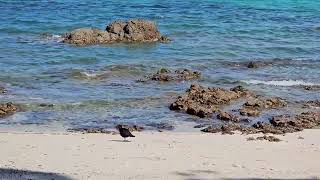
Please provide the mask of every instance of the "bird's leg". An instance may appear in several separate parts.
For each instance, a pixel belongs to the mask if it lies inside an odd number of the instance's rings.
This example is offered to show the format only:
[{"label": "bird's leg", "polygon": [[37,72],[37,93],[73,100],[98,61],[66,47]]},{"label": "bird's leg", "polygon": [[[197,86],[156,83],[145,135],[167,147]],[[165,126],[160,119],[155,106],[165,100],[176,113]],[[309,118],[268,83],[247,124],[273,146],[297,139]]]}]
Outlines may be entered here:
[{"label": "bird's leg", "polygon": [[124,142],[126,142],[126,138],[124,138]]}]

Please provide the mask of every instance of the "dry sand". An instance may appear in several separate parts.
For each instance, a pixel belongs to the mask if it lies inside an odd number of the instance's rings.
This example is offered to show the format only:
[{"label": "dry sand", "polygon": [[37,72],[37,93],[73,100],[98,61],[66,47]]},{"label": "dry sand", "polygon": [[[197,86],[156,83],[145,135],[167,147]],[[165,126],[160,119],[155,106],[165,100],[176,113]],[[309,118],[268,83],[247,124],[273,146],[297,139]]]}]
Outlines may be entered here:
[{"label": "dry sand", "polygon": [[41,134],[4,132],[0,134],[0,179],[101,179],[105,180],[116,179],[190,179],[230,179],[267,178],[301,178],[308,179],[320,177],[320,130],[305,130],[305,131],[284,136],[279,136],[283,141],[276,143],[264,141],[246,141],[247,136],[193,133],[157,132],[147,132],[135,133],[136,137],[130,142],[123,142],[119,135],[60,133],[62,134]]}]

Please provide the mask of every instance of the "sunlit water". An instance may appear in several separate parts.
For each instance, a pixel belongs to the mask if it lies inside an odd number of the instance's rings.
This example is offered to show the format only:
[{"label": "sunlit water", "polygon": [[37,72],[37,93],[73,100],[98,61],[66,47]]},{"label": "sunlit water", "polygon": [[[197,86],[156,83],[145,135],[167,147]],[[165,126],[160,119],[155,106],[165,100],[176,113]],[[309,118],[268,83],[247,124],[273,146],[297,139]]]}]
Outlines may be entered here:
[{"label": "sunlit water", "polygon": [[[61,127],[65,129],[71,127],[112,127],[117,123],[144,124],[165,122],[179,127],[189,123],[191,124],[199,118],[171,111],[167,108],[177,95],[182,93],[194,82],[152,83],[138,83],[136,80],[163,67],[174,69],[185,68],[201,71],[203,76],[199,83],[206,86],[216,86],[229,88],[236,85],[242,85],[258,94],[269,96],[279,96],[293,101],[320,99],[319,91],[306,91],[296,86],[303,85],[320,85],[320,2],[305,0],[298,1],[290,0],[276,1],[278,0],[261,1],[233,0],[182,1],[178,0],[148,1],[141,0],[123,1],[101,1],[97,2],[73,0],[49,1],[8,1],[0,0],[0,84],[9,90],[8,95],[0,95],[2,102],[12,101],[21,105],[24,110],[14,115],[0,120],[1,128],[27,127],[39,127],[50,128]],[[168,44],[118,44],[99,46],[78,47],[61,43],[60,35],[75,28],[86,27],[94,27],[104,29],[107,24],[115,20],[131,18],[142,18],[155,21],[162,33],[168,35],[173,41]],[[249,69],[242,65],[251,60],[268,61],[274,63],[258,69]],[[260,119],[267,119],[269,115],[263,115]],[[294,110],[286,108],[286,113]]]}]

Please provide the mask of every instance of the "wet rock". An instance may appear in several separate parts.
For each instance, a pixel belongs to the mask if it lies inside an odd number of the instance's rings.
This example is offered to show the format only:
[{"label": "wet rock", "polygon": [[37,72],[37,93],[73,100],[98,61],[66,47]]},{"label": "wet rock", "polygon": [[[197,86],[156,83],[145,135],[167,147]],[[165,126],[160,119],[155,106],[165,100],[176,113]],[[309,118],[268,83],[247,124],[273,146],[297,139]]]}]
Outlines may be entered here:
[{"label": "wet rock", "polygon": [[241,110],[239,111],[241,115],[246,116],[255,117],[260,115],[261,111],[259,109],[253,108],[241,108],[243,109],[239,109]]},{"label": "wet rock", "polygon": [[304,129],[309,129],[320,126],[320,112],[305,112],[300,114],[293,117],[285,116],[287,115],[277,116],[273,117],[270,121],[270,123],[264,122],[258,122],[252,125],[251,127],[238,125],[232,123],[220,126],[210,126],[200,131],[212,133],[217,133],[221,132],[223,134],[233,134],[234,131],[239,131],[245,134],[252,134],[261,133],[268,134],[266,133],[274,134],[278,134],[293,133],[298,131],[302,131]]},{"label": "wet rock", "polygon": [[230,134],[230,135],[234,134],[234,131],[241,131],[242,129],[242,127],[240,125],[231,123],[229,124],[227,124],[219,126],[210,126],[206,128],[201,130],[202,132],[213,133],[219,133],[221,132],[223,134]]},{"label": "wet rock", "polygon": [[16,112],[17,110],[18,112],[18,106],[13,104],[14,103],[9,102],[9,103],[0,104],[0,118],[10,115]]},{"label": "wet rock", "polygon": [[219,106],[226,104],[233,100],[237,99],[243,96],[243,94],[238,92],[231,91],[220,88],[205,88],[199,85],[195,84],[194,84],[190,86],[185,95],[181,96],[178,97],[175,102],[170,105],[170,110],[178,111],[182,111],[192,115],[194,115],[198,116],[202,118],[211,116],[213,113],[218,111]]},{"label": "wet rock", "polygon": [[304,104],[304,107],[311,108],[320,108],[320,100],[315,100],[313,101],[309,101]]},{"label": "wet rock", "polygon": [[7,90],[3,87],[0,86],[0,94],[4,94],[7,93]]},{"label": "wet rock", "polygon": [[146,125],[149,126],[157,128],[159,130],[174,130],[175,127],[172,125],[171,124],[162,122],[163,123],[150,123]]},{"label": "wet rock", "polygon": [[262,110],[263,111],[265,109],[278,108],[283,107],[287,104],[286,103],[283,99],[277,97],[265,99],[263,99],[260,97],[261,98],[256,98],[248,100],[246,103],[244,103],[242,107],[239,111],[241,115],[246,116],[259,116]]},{"label": "wet rock", "polygon": [[203,128],[207,126],[206,124],[201,124],[194,126],[194,128]]},{"label": "wet rock", "polygon": [[106,27],[106,30],[95,29],[89,28],[83,28],[77,29],[69,33],[66,33],[63,37],[63,42],[73,44],[80,45],[103,44],[108,44],[118,42],[166,42],[171,41],[166,37],[161,35],[157,27],[154,22],[145,20],[130,20],[128,21],[117,21],[113,22]]},{"label": "wet rock", "polygon": [[201,73],[196,71],[194,71],[187,69],[180,69],[173,72],[171,70],[163,68],[162,68],[155,73],[155,74],[148,76],[145,77],[145,79],[138,80],[139,82],[154,81],[160,81],[164,82],[173,81],[181,81],[188,80],[197,79],[201,77]]},{"label": "wet rock", "polygon": [[264,136],[257,137],[256,140],[266,140],[270,142],[278,142],[282,141],[278,138],[274,136],[268,136],[264,135]]},{"label": "wet rock", "polygon": [[314,85],[312,86],[307,85],[303,86],[299,86],[308,91],[320,91],[320,85]]},{"label": "wet rock", "polygon": [[258,63],[252,61],[248,63],[247,67],[250,68],[258,68],[259,67]]},{"label": "wet rock", "polygon": [[230,114],[226,112],[222,112],[218,114],[217,117],[219,119],[224,121],[228,121],[239,122],[241,121],[240,117],[236,116],[232,114]]},{"label": "wet rock", "polygon": [[110,131],[104,128],[97,128],[91,127],[93,128],[71,128],[66,130],[69,132],[73,132],[88,133],[104,133],[109,134],[113,132],[111,131]]}]

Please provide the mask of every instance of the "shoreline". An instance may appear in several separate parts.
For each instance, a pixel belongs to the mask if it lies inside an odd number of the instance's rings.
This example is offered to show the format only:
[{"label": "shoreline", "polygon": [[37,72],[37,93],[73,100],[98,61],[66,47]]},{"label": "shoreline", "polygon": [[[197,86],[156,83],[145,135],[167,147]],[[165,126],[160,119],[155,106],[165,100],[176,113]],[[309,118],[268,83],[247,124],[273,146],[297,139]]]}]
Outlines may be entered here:
[{"label": "shoreline", "polygon": [[[301,132],[276,136],[281,138],[281,142],[273,143],[266,141],[247,141],[247,138],[261,136],[261,134],[243,136],[238,133],[234,135],[226,135],[205,133],[181,132],[133,132],[136,137],[129,142],[122,142],[122,138],[118,135],[102,134],[58,133],[36,133],[0,132],[0,147],[0,177],[7,175],[13,177],[18,174],[24,176],[39,177],[43,179],[55,177],[55,179],[105,179],[106,176],[110,179],[239,179],[262,178],[294,178],[313,179],[320,177],[320,168],[316,157],[320,157],[320,142],[318,138],[320,134],[320,129],[309,129]],[[15,169],[14,173],[8,173]]]}]

